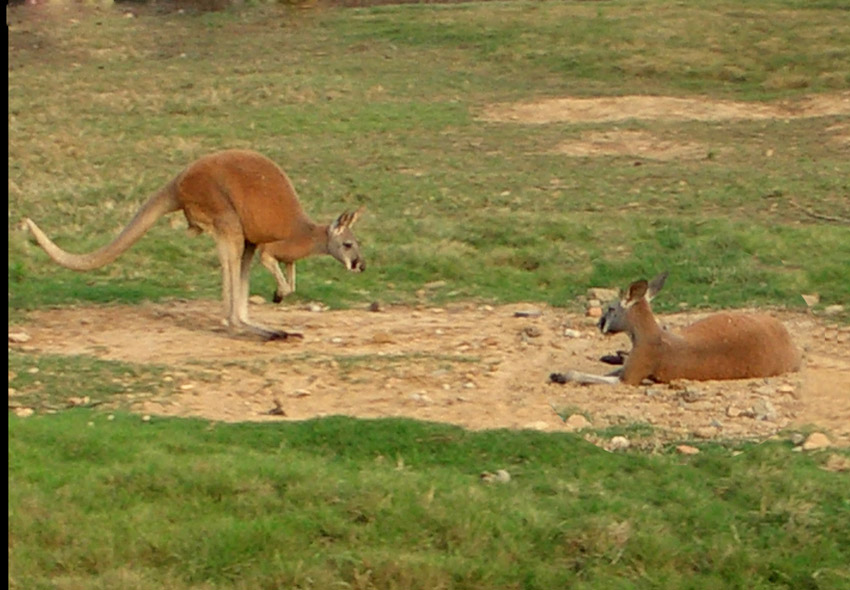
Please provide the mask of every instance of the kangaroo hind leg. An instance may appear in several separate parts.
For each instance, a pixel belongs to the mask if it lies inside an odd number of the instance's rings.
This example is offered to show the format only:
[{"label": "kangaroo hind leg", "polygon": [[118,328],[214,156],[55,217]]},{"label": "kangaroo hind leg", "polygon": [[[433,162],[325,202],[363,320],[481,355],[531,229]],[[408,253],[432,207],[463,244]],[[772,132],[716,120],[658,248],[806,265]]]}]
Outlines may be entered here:
[{"label": "kangaroo hind leg", "polygon": [[236,286],[236,296],[234,304],[239,324],[252,332],[257,333],[268,340],[282,340],[292,337],[303,338],[302,334],[270,329],[250,322],[248,318],[248,305],[250,281],[250,271],[256,248],[255,244],[248,242],[243,242],[241,255],[239,261],[238,276]]}]

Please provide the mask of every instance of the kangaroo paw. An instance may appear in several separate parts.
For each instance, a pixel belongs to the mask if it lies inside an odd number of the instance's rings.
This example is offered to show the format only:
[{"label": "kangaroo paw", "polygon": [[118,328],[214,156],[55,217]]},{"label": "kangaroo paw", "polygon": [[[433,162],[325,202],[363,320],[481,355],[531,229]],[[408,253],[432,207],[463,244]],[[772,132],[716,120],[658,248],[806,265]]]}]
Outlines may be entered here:
[{"label": "kangaroo paw", "polygon": [[551,373],[549,377],[550,382],[560,384],[564,384],[568,382],[568,376],[562,373]]},{"label": "kangaroo paw", "polygon": [[600,357],[600,361],[607,364],[616,365],[624,365],[628,353],[624,351],[618,351],[614,354],[610,355],[605,355]]},{"label": "kangaroo paw", "polygon": [[276,331],[267,336],[267,341],[289,340],[290,338],[303,339],[303,334],[299,333],[282,331]]},{"label": "kangaroo paw", "polygon": [[274,303],[280,303],[283,299],[283,295],[279,292],[275,292],[272,299]]}]

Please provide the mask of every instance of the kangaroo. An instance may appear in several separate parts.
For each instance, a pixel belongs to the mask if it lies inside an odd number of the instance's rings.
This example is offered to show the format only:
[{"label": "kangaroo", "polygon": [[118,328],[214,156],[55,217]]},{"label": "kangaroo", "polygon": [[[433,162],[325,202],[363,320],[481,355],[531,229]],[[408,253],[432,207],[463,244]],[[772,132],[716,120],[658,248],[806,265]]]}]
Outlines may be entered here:
[{"label": "kangaroo", "polygon": [[284,339],[302,335],[268,328],[250,322],[248,316],[250,266],[258,245],[271,242],[278,243],[287,260],[293,261],[314,254],[328,254],[339,260],[349,271],[360,272],[366,268],[351,227],[362,212],[362,207],[353,213],[344,213],[328,225],[315,224],[304,212],[291,182],[283,170],[262,154],[246,150],[226,150],[204,156],[192,163],[146,201],[128,224],[111,243],[92,253],[74,254],[61,250],[30,218],[24,221],[39,244],[54,261],[67,268],[82,271],[97,269],[113,261],[135,243],[164,215],[182,210],[188,222],[190,234],[210,233],[214,239],[222,269],[222,295],[228,327],[231,334],[244,331],[269,340]]},{"label": "kangaroo", "polygon": [[598,324],[604,334],[627,332],[633,345],[622,368],[606,375],[595,375],[572,371],[565,374],[553,374],[550,379],[557,382],[599,383],[639,385],[644,379],[665,384],[677,379],[702,380],[719,380],[767,377],[800,370],[801,352],[795,347],[785,326],[773,317],[764,314],[730,313],[714,314],[683,329],[677,335],[658,326],[649,303],[662,287],[668,275],[665,271],[648,282],[644,280],[635,281],[630,285],[626,299],[611,303]]}]

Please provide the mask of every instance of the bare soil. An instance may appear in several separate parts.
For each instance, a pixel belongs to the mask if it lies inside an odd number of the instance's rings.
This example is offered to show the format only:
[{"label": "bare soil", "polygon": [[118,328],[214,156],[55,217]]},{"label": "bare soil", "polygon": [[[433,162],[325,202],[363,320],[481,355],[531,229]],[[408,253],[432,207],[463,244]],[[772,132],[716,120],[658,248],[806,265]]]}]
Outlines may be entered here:
[{"label": "bare soil", "polygon": [[[600,356],[630,347],[626,336],[603,337],[589,318],[534,303],[494,307],[469,303],[437,308],[390,307],[379,310],[318,311],[294,306],[252,305],[254,320],[303,333],[304,339],[271,342],[229,337],[221,323],[220,302],[183,300],[138,306],[94,306],[36,311],[24,323],[9,330],[24,331],[32,337],[24,346],[29,352],[93,357],[165,368],[162,386],[157,392],[137,392],[130,397],[134,410],[151,415],[192,416],[224,421],[301,420],[333,414],[366,418],[403,417],[451,423],[471,429],[528,428],[549,431],[571,430],[564,418],[580,413],[590,419],[593,428],[639,424],[652,424],[655,437],[670,441],[688,438],[765,438],[787,429],[812,427],[826,432],[837,445],[850,445],[850,327],[832,326],[807,314],[778,313],[807,355],[802,372],[768,379],[644,386],[562,385],[549,382],[550,373],[571,368],[604,373],[612,368],[598,361]],[[679,314],[662,318],[672,329],[698,319],[699,314]],[[540,312],[530,317],[515,317],[522,311]]]},{"label": "bare soil", "polygon": [[[536,125],[560,122],[583,123],[619,123],[631,120],[697,121],[716,122],[720,121],[773,119],[786,120],[819,117],[850,115],[850,91],[829,94],[813,95],[794,100],[759,103],[716,100],[703,97],[630,96],[582,98],[576,97],[558,97],[529,102],[491,104],[479,114],[481,120],[498,123]],[[604,131],[584,131],[579,138],[566,141],[555,147],[553,152],[575,157],[610,156],[628,155],[663,161],[701,159],[717,146],[707,146],[691,141],[683,142],[657,136],[651,132],[620,129],[614,126]],[[850,127],[843,121],[828,128],[825,140],[840,150],[850,145]]]}]

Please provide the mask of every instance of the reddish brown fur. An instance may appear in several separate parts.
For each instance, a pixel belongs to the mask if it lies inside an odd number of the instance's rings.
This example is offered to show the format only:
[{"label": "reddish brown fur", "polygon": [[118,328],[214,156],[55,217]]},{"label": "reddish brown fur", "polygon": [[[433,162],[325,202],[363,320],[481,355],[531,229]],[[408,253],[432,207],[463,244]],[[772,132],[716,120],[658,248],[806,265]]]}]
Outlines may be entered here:
[{"label": "reddish brown fur", "polygon": [[722,313],[710,316],[685,328],[677,335],[661,329],[656,322],[647,299],[641,295],[626,312],[633,345],[620,377],[622,382],[637,386],[645,378],[661,383],[677,379],[710,380],[767,377],[800,370],[801,357],[784,325],[773,317],[762,314]]}]

